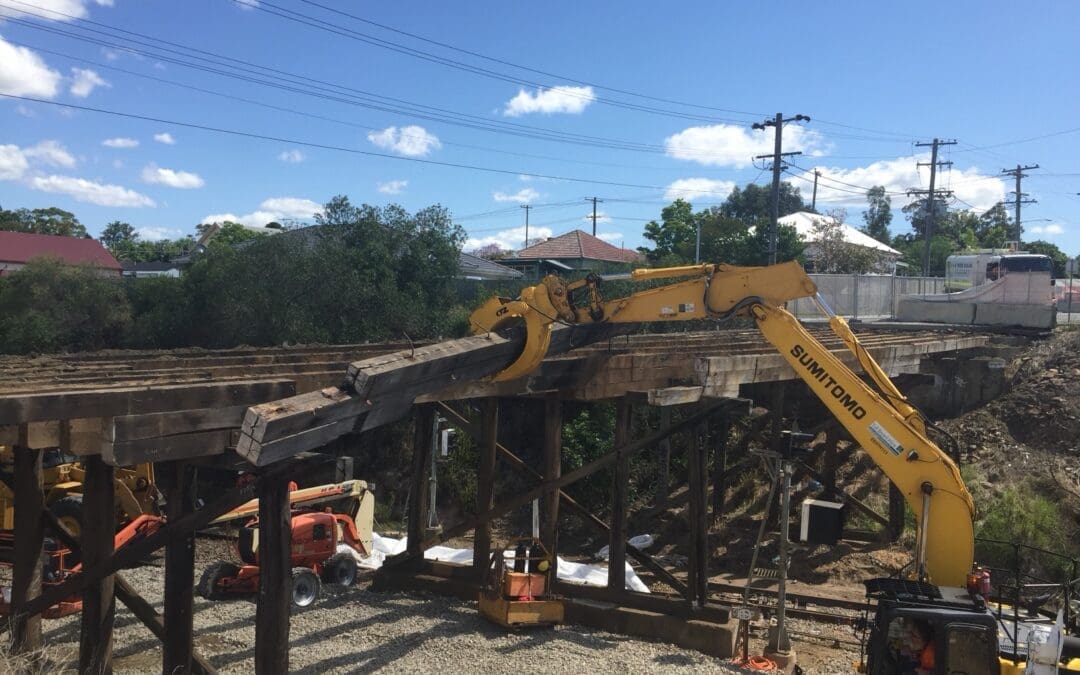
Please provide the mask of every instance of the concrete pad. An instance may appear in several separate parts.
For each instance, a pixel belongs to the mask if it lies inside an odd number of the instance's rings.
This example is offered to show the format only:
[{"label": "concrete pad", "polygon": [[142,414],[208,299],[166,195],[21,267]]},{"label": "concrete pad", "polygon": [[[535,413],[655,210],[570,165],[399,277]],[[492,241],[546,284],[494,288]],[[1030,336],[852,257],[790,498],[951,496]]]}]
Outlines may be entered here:
[{"label": "concrete pad", "polygon": [[963,324],[971,324],[975,322],[975,303],[967,302],[934,302],[912,297],[900,297],[898,304],[897,319],[900,321]]},{"label": "concrete pad", "polygon": [[778,671],[787,675],[791,675],[797,662],[796,653],[794,649],[788,652],[773,652],[766,649],[764,656],[776,663]]}]

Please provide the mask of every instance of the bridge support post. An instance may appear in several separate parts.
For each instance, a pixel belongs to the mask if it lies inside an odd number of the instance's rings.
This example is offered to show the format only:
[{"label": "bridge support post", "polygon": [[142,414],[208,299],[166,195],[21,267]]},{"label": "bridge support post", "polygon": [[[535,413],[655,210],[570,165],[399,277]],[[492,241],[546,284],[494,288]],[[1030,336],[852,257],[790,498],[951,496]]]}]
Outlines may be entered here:
[{"label": "bridge support post", "polygon": [[[494,483],[497,446],[499,402],[495,397],[484,398],[481,404],[481,436],[479,447],[477,500],[477,514],[487,512],[494,507]],[[491,555],[491,530],[490,519],[485,519],[476,524],[474,540],[473,569],[481,583]]]},{"label": "bridge support post", "polygon": [[632,406],[630,400],[625,396],[617,400],[614,435],[615,455],[615,469],[613,473],[613,499],[609,543],[608,589],[620,591],[625,590],[625,574],[627,531],[627,505],[629,486],[629,462],[630,456],[623,447],[630,441],[631,433]]}]

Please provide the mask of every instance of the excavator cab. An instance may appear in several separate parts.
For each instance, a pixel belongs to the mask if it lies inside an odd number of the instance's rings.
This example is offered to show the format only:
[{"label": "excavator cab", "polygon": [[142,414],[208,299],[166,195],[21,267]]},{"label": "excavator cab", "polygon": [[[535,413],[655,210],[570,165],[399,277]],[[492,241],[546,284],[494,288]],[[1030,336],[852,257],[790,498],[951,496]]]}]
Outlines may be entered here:
[{"label": "excavator cab", "polygon": [[888,578],[866,580],[867,598],[878,601],[871,621],[867,616],[866,662],[861,670],[869,675],[941,674],[999,673],[997,622],[993,614],[988,612],[981,596],[971,594],[966,589],[938,586],[922,582]]}]

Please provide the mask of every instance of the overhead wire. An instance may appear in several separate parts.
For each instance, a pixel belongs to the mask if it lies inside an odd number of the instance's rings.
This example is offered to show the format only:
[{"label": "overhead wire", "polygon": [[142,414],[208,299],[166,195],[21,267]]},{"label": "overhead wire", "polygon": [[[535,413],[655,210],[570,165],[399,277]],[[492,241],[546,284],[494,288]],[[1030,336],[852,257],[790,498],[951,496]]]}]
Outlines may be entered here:
[{"label": "overhead wire", "polygon": [[[32,97],[0,93],[0,97],[16,100],[139,120],[259,140],[264,140],[380,158],[420,164],[466,169],[491,173],[539,178],[560,181],[654,190],[681,190],[676,188],[598,179],[583,178],[514,170],[383,153],[329,144],[224,128],[151,116],[48,100]],[[694,188],[686,192],[713,194],[727,194]]]}]

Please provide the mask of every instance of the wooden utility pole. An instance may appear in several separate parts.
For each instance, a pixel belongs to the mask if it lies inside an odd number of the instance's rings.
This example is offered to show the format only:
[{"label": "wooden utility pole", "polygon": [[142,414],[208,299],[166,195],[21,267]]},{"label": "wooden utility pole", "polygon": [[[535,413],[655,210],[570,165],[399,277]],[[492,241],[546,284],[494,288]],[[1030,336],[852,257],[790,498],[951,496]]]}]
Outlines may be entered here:
[{"label": "wooden utility pole", "polygon": [[816,199],[818,184],[819,177],[821,176],[821,172],[815,169],[814,172],[813,195],[812,198],[812,206],[811,210],[816,212]]},{"label": "wooden utility pole", "polygon": [[521,205],[525,212],[525,235],[524,244],[523,248],[528,248],[529,244],[529,212],[532,207],[528,204]]},{"label": "wooden utility pole", "polygon": [[[1014,239],[1018,247],[1022,236],[1021,204],[1035,204],[1036,200],[1026,198],[1028,194],[1021,192],[1021,184],[1022,178],[1027,176],[1023,172],[1027,170],[1036,169],[1040,168],[1038,164],[1026,166],[1022,166],[1018,163],[1015,169],[1003,169],[1002,174],[1014,176],[1015,182],[1015,188],[1013,192],[1013,199],[1011,203],[1014,207]],[[1010,206],[1010,201],[1005,203]]]},{"label": "wooden utility pole", "polygon": [[601,203],[605,200],[599,199],[596,197],[593,197],[585,199],[592,202],[592,235],[596,237],[597,229],[597,203],[600,202]]},{"label": "wooden utility pole", "polygon": [[[936,169],[940,166],[951,166],[952,161],[938,162],[938,148],[943,145],[955,145],[957,141],[934,138],[931,143],[915,143],[916,147],[931,147],[931,161],[927,163],[917,163],[917,167],[930,166],[929,190],[923,190],[913,189],[908,191],[908,195],[927,195],[927,217],[925,223],[924,239],[923,276],[930,276],[930,244],[936,220],[936,212],[935,191]],[[952,191],[941,191],[942,196],[951,196]]]},{"label": "wooden utility pole", "polygon": [[779,213],[780,176],[782,169],[782,157],[787,156],[799,155],[801,152],[782,153],[782,131],[784,123],[792,121],[810,121],[810,117],[799,114],[785,119],[782,113],[777,113],[773,119],[768,119],[761,123],[753,123],[752,128],[756,130],[763,130],[767,127],[771,126],[775,128],[774,151],[772,155],[759,155],[754,159],[766,159],[771,158],[773,162],[772,167],[773,178],[772,187],[772,198],[768,250],[769,264],[775,264],[777,260],[777,224]]}]

